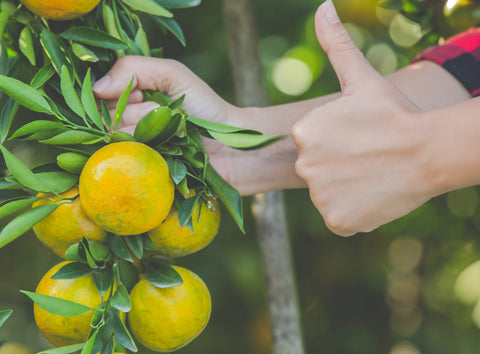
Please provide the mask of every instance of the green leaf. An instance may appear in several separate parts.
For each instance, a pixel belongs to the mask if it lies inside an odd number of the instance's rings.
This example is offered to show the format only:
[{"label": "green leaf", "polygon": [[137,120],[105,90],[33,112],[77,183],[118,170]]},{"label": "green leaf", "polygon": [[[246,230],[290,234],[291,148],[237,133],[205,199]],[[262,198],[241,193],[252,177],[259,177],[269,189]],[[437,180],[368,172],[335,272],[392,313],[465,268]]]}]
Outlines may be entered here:
[{"label": "green leaf", "polygon": [[35,191],[50,192],[51,188],[46,185],[40,180],[36,177],[34,173],[29,169],[18,159],[12,154],[2,145],[0,145],[0,149],[2,153],[7,167],[10,172],[22,185]]},{"label": "green leaf", "polygon": [[91,50],[82,45],[77,43],[73,43],[72,46],[72,50],[75,56],[81,60],[81,61],[97,63],[100,60],[96,54]]},{"label": "green leaf", "polygon": [[168,265],[161,263],[155,263],[143,262],[145,270],[145,275],[148,281],[153,285],[159,288],[166,288],[181,285],[183,282],[183,280],[178,272],[172,267]]},{"label": "green leaf", "polygon": [[175,20],[171,18],[168,18],[156,16],[154,17],[153,17],[157,23],[164,27],[172,33],[180,42],[184,47],[186,43],[186,42],[184,34],[181,28]]},{"label": "green leaf", "polygon": [[114,126],[117,127],[121,119],[127,105],[134,79],[134,77],[133,76],[129,84],[123,92],[119,99],[118,100],[115,111],[114,120]]},{"label": "green leaf", "polygon": [[60,85],[62,94],[65,101],[70,109],[78,115],[83,118],[85,118],[85,111],[79,98],[75,90],[74,86],[74,82],[71,77],[67,68],[67,67],[63,66],[61,70],[61,78]]},{"label": "green leaf", "polygon": [[3,143],[6,139],[9,133],[11,125],[15,117],[18,110],[19,104],[11,98],[9,97],[2,109],[0,113],[0,143]]},{"label": "green leaf", "polygon": [[78,153],[74,152],[66,152],[68,153],[63,153],[57,156],[57,163],[59,167],[68,172],[75,174],[80,174],[89,157],[83,154]]},{"label": "green leaf", "polygon": [[79,179],[78,175],[74,175],[67,172],[59,171],[48,172],[36,173],[35,175],[41,182],[50,187],[50,191],[54,193],[60,193],[64,192],[68,190],[77,184]]},{"label": "green leaf", "polygon": [[38,354],[68,354],[75,353],[82,349],[84,347],[85,343],[81,343],[79,344],[75,344],[58,348],[51,349],[37,353]]},{"label": "green leaf", "polygon": [[137,270],[134,265],[130,262],[122,259],[118,259],[117,263],[119,279],[120,283],[124,284],[129,292],[137,282],[139,278]]},{"label": "green leaf", "polygon": [[80,247],[80,243],[75,243],[77,244],[74,244],[69,247],[68,248],[65,253],[65,259],[69,261],[80,262],[84,262],[85,260],[85,253],[83,249],[83,247]]},{"label": "green leaf", "polygon": [[112,268],[108,267],[104,269],[98,269],[92,274],[94,279],[95,284],[97,288],[97,289],[102,296],[113,286],[114,280],[114,274]]},{"label": "green leaf", "polygon": [[81,101],[88,116],[92,121],[99,129],[103,130],[104,128],[100,114],[98,110],[94,95],[92,90],[91,79],[91,71],[90,67],[89,67],[85,76],[83,83],[81,94]]},{"label": "green leaf", "polygon": [[402,10],[403,8],[403,1],[401,0],[381,0],[379,1],[378,2],[378,6],[386,9],[393,10]]},{"label": "green leaf", "polygon": [[42,94],[32,87],[16,79],[6,76],[0,75],[0,90],[1,90],[21,105],[33,111],[42,113],[46,113],[52,115],[53,113],[52,109],[46,99],[42,95]]},{"label": "green leaf", "polygon": [[227,133],[237,133],[241,132],[256,135],[262,135],[262,133],[258,131],[254,130],[237,127],[232,126],[210,121],[205,120],[189,116],[186,116],[187,121],[193,124],[198,127],[206,129],[210,132]]},{"label": "green leaf", "polygon": [[59,122],[47,120],[35,120],[24,125],[14,132],[9,139],[12,139],[32,134],[36,132],[55,129],[63,127],[63,123]]},{"label": "green leaf", "polygon": [[100,242],[96,241],[88,240],[88,248],[91,254],[95,261],[101,262],[102,261],[107,261],[111,258],[111,254],[107,246]]},{"label": "green leaf", "polygon": [[30,206],[37,201],[41,199],[42,198],[30,198],[26,199],[23,199],[12,201],[1,206],[0,207],[0,219],[10,215],[29,206]]},{"label": "green leaf", "polygon": [[170,175],[171,175],[172,179],[176,185],[178,184],[186,177],[187,173],[187,168],[185,164],[179,160],[177,159],[167,159],[166,161],[168,166]]},{"label": "green leaf", "polygon": [[54,74],[55,70],[51,64],[50,64],[43,66],[35,75],[31,81],[29,85],[36,89],[37,89],[44,85]]},{"label": "green leaf", "polygon": [[4,246],[13,241],[31,228],[37,223],[46,217],[55,210],[59,206],[56,204],[46,204],[33,208],[18,216],[9,222],[4,228],[0,234],[0,248],[4,247]]},{"label": "green leaf", "polygon": [[116,309],[122,312],[128,312],[130,311],[132,307],[131,302],[129,295],[129,294],[126,288],[123,284],[119,284],[111,300],[111,306]]},{"label": "green leaf", "polygon": [[67,300],[51,296],[21,290],[22,293],[26,295],[40,307],[46,311],[52,314],[63,316],[74,316],[82,314],[90,311],[94,309],[85,305]]},{"label": "green leaf", "polygon": [[125,242],[134,255],[140,260],[143,256],[143,240],[142,235],[133,235],[131,236],[126,236],[124,239]]},{"label": "green leaf", "polygon": [[50,59],[53,66],[60,76],[63,65],[68,68],[71,76],[74,77],[74,70],[72,62],[69,54],[61,39],[57,35],[45,28],[43,28],[40,35],[40,40],[45,52]]},{"label": "green leaf", "polygon": [[192,214],[196,204],[197,204],[200,197],[201,197],[201,193],[199,193],[194,196],[186,199],[180,204],[178,212],[179,218],[179,222],[182,227],[186,226],[189,221],[191,220]]},{"label": "green leaf", "polygon": [[139,27],[135,36],[135,42],[139,47],[141,51],[144,56],[151,56],[150,49],[147,36],[144,30],[141,26],[141,22],[139,20]]},{"label": "green leaf", "polygon": [[29,28],[28,27],[24,27],[20,33],[19,40],[18,38],[18,43],[20,50],[25,56],[28,59],[32,66],[36,66],[36,60],[33,42],[32,38],[32,34]]},{"label": "green leaf", "polygon": [[122,346],[131,351],[135,352],[139,351],[131,335],[126,327],[124,322],[121,319],[117,310],[113,310],[111,311],[113,322],[113,329],[115,338]]},{"label": "green leaf", "polygon": [[242,199],[238,191],[226,182],[215,170],[210,164],[208,164],[205,171],[206,175],[205,175],[207,183],[222,202],[234,219],[242,232],[245,232],[243,222],[243,208]]},{"label": "green leaf", "polygon": [[72,27],[59,35],[66,39],[88,45],[103,48],[115,50],[120,50],[128,48],[127,44],[120,40],[112,36],[107,33],[93,28],[80,26],[78,27]]},{"label": "green leaf", "polygon": [[60,268],[50,279],[75,279],[89,275],[93,273],[94,269],[90,268],[87,264],[78,262],[71,262],[73,263],[68,263]]},{"label": "green leaf", "polygon": [[92,349],[96,340],[98,334],[98,330],[95,330],[85,344],[81,352],[81,354],[92,354]]},{"label": "green leaf", "polygon": [[13,310],[2,310],[4,311],[0,311],[0,327],[4,326],[3,325],[11,315],[13,312]]},{"label": "green leaf", "polygon": [[152,15],[160,16],[169,18],[173,17],[173,14],[158,4],[153,0],[121,0],[133,9],[147,14]]},{"label": "green leaf", "polygon": [[208,131],[211,137],[225,145],[229,146],[233,148],[243,150],[247,150],[258,149],[269,145],[275,142],[284,138],[286,136],[271,136],[259,135],[244,133],[221,133],[212,131]]},{"label": "green leaf", "polygon": [[170,121],[172,115],[171,110],[167,107],[159,107],[152,110],[139,121],[135,129],[134,136],[137,141],[142,142],[147,142],[155,138],[160,135],[167,126]]},{"label": "green leaf", "polygon": [[110,249],[114,254],[115,255],[120,258],[133,263],[133,259],[131,255],[128,251],[127,247],[125,244],[123,237],[113,234],[109,234],[107,238],[107,244]]},{"label": "green leaf", "polygon": [[198,6],[201,2],[201,0],[154,0],[156,3],[166,8],[185,8]]},{"label": "green leaf", "polygon": [[65,145],[80,144],[92,141],[96,141],[100,138],[103,138],[98,135],[83,131],[75,130],[68,130],[70,131],[63,132],[53,137],[46,140],[40,140],[41,143],[52,145]]},{"label": "green leaf", "polygon": [[102,114],[102,115],[104,122],[108,128],[111,128],[113,123],[111,115],[109,109],[108,105],[105,100],[101,100]]}]

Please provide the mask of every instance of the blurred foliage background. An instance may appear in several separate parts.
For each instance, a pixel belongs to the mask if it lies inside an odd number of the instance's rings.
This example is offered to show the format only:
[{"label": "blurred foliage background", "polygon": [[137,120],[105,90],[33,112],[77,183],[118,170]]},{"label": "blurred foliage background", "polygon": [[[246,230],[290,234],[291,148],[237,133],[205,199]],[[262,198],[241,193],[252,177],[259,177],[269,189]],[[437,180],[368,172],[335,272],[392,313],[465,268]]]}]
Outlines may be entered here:
[{"label": "blurred foliage background", "polygon": [[[307,353],[358,354],[385,353],[393,354],[444,353],[468,354],[478,353],[480,346],[480,218],[477,188],[469,188],[438,197],[405,217],[370,233],[341,239],[328,231],[305,190],[286,191],[288,222],[292,240],[301,310]],[[263,354],[271,352],[268,318],[261,264],[247,199],[247,235],[241,235],[226,212],[218,236],[211,246],[196,254],[179,259],[177,263],[192,269],[204,279],[212,292],[213,312],[209,325],[198,339],[177,353],[216,354]],[[478,1],[406,0],[383,1],[389,9],[379,8],[376,0],[335,0],[338,11],[355,41],[375,68],[385,75],[407,65],[416,53],[469,25],[478,23]],[[305,99],[337,91],[339,87],[334,73],[315,37],[313,25],[314,13],[321,0],[256,0],[255,4],[261,40],[261,54],[272,105]],[[34,290],[41,276],[60,259],[41,245],[31,233],[0,251],[0,309],[12,308],[16,311],[0,331],[0,340],[22,343],[30,353],[51,347],[37,330],[33,320],[32,303],[19,293],[19,289]],[[221,0],[204,0],[200,7],[177,11],[175,16],[185,32],[188,46],[182,47],[173,36],[150,33],[152,41],[162,41],[165,57],[181,60],[230,102],[233,98],[226,34],[223,29]],[[468,6],[447,19],[443,15],[448,7],[453,13],[458,2]],[[23,155],[35,160],[40,158],[24,147]],[[21,354],[11,347],[8,354]],[[20,145],[15,153],[23,154]]]}]

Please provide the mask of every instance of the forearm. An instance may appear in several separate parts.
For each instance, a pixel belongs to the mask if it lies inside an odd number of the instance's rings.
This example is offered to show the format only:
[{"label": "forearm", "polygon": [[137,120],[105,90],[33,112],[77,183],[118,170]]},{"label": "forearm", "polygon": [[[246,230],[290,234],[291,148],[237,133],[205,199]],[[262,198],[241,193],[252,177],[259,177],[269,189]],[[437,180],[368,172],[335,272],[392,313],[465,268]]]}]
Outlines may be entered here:
[{"label": "forearm", "polygon": [[[313,109],[332,101],[340,97],[340,92],[312,99],[293,103],[262,108],[253,107],[241,108],[232,108],[232,115],[236,124],[246,127],[260,130],[266,134],[274,135],[283,134],[288,135],[285,139],[267,148],[257,151],[247,153],[249,163],[254,167],[248,169],[253,176],[248,179],[248,185],[237,187],[245,194],[251,194],[259,191],[290,188],[300,188],[305,187],[305,182],[295,173],[295,163],[297,159],[297,149],[290,136],[290,130],[295,123]],[[408,66],[388,76],[387,79],[422,110],[427,111],[437,109],[467,100],[470,96],[466,89],[449,73],[439,65],[427,61],[423,61]]]},{"label": "forearm", "polygon": [[478,114],[480,107],[480,98],[477,98],[437,110],[422,113],[424,130],[428,132],[423,157],[427,180],[430,180],[434,190],[434,195],[438,195],[449,191],[480,184],[480,121]]}]

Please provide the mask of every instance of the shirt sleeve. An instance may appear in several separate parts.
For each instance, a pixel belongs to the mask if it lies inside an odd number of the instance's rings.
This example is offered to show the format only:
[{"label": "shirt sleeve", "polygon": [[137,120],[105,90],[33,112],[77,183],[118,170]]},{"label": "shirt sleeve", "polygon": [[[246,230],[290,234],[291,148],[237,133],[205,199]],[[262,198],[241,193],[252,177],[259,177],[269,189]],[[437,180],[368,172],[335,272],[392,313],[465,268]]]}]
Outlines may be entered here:
[{"label": "shirt sleeve", "polygon": [[480,28],[475,28],[455,36],[448,39],[444,44],[433,47],[426,50],[415,57],[412,62],[416,62],[422,60],[428,60],[436,63],[442,66],[458,79],[461,83],[471,94],[474,97],[480,96]]}]

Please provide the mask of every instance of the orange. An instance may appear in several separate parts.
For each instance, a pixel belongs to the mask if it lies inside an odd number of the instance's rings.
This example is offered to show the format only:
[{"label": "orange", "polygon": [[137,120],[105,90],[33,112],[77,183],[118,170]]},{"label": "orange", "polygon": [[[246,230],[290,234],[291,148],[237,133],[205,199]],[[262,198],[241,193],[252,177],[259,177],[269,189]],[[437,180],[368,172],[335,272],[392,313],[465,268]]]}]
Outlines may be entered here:
[{"label": "orange", "polygon": [[48,19],[59,20],[68,20],[83,16],[95,8],[100,1],[101,0],[21,0],[22,3],[31,11],[37,15]]},{"label": "orange", "polygon": [[[148,232],[148,234],[160,253],[165,256],[170,257],[179,257],[194,253],[202,249],[212,242],[218,231],[220,223],[220,210],[215,202],[213,202],[213,210],[209,209],[207,205],[200,200],[195,207],[192,214],[193,232],[186,226],[184,227],[180,226],[178,210],[174,205],[166,218],[159,226]],[[200,209],[200,202],[202,204]]]},{"label": "orange", "polygon": [[175,270],[180,274],[183,280],[183,284],[173,287],[160,289],[151,284],[146,278],[142,279],[135,285],[130,294],[133,309],[128,314],[128,322],[132,333],[138,341],[151,350],[161,352],[170,352],[184,347],[199,335],[207,325],[211,312],[211,298],[208,289],[202,280],[194,273],[182,267],[174,266]]},{"label": "orange", "polygon": [[[85,236],[89,239],[102,242],[106,240],[107,232],[91,221],[84,212],[79,197],[72,203],[66,203],[56,196],[51,194],[39,193],[38,197],[53,198],[55,202],[45,199],[35,202],[32,207],[50,203],[65,203],[61,205],[52,213],[33,227],[34,232],[40,241],[55,252],[59,257],[65,258],[65,252],[69,246],[78,242]],[[72,198],[78,195],[78,188],[75,187],[59,195],[65,198]]]},{"label": "orange", "polygon": [[81,172],[79,185],[80,197],[85,212],[94,222],[111,232],[120,235],[134,235],[144,233],[158,226],[166,217],[172,205],[174,197],[174,186],[169,174],[167,164],[160,154],[145,144],[134,142],[120,142],[107,145],[94,153],[89,159]]},{"label": "orange", "polygon": [[[81,343],[86,341],[91,330],[90,323],[94,313],[93,310],[83,314],[74,316],[62,316],[52,314],[42,309],[35,303],[34,308],[35,320],[40,331],[53,345],[58,347],[63,346]],[[69,279],[55,280],[51,278],[59,269],[69,262],[62,262],[49,270],[44,276],[39,283],[36,290],[37,293],[56,297],[83,304],[90,307],[95,308],[100,304],[101,296],[96,288],[92,275],[86,276],[76,279]]]}]

